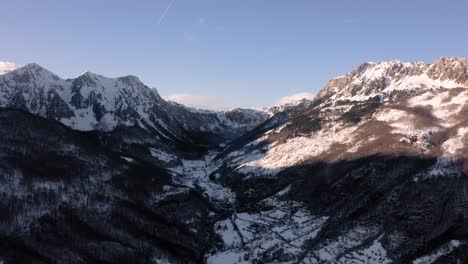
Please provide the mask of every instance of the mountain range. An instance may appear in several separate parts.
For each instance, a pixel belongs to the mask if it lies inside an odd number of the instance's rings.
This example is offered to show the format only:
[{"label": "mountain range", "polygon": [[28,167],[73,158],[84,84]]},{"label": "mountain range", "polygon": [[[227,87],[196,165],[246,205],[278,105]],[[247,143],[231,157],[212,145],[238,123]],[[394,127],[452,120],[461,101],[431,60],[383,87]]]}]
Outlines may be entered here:
[{"label": "mountain range", "polygon": [[348,74],[330,80],[315,98],[263,111],[244,109],[225,111],[198,110],[163,100],[155,89],[150,88],[133,76],[110,78],[88,72],[74,79],[63,79],[36,64],[30,64],[0,75],[0,251],[0,261],[7,263],[424,263],[468,263],[468,59],[442,57],[433,63],[392,61],[364,63]]}]

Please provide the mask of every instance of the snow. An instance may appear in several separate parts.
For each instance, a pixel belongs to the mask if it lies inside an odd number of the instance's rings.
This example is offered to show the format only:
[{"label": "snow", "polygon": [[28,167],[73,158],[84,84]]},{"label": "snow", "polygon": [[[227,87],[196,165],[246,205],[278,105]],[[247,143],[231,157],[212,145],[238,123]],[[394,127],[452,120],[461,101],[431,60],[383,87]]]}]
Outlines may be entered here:
[{"label": "snow", "polygon": [[[284,141],[268,141],[269,137],[284,128],[287,124],[283,124],[279,129],[272,130],[263,137],[245,144],[244,147],[228,154],[226,161],[228,167],[242,174],[247,178],[259,176],[266,177],[274,176],[286,168],[314,159],[319,159],[323,155],[333,150],[332,146],[336,144],[347,146],[346,153],[353,153],[358,151],[362,145],[376,140],[378,136],[357,140],[364,131],[359,131],[359,125],[346,125],[332,119],[339,117],[353,106],[353,103],[335,104],[339,100],[361,101],[377,96],[381,97],[381,102],[387,105],[377,111],[371,119],[383,122],[392,128],[391,133],[401,136],[399,141],[410,145],[420,153],[428,154],[434,149],[438,149],[439,145],[435,146],[433,142],[433,134],[454,126],[459,122],[459,116],[468,98],[468,88],[459,92],[453,88],[464,89],[462,84],[449,80],[432,79],[427,73],[430,66],[422,62],[410,63],[404,63],[396,61],[385,63],[371,63],[361,72],[352,77],[350,88],[354,85],[361,86],[355,94],[345,87],[336,91],[336,98],[323,104],[320,114],[328,120],[322,124],[322,130],[309,134],[300,134]],[[463,129],[458,132],[456,136],[447,140],[442,147],[447,156],[459,153],[464,147],[463,136],[467,133]],[[415,96],[409,100],[407,105],[392,105],[388,104],[394,91],[414,91]],[[369,83],[382,78],[385,82],[383,86],[370,87]],[[418,109],[406,109],[405,107],[413,108],[426,107],[428,112],[420,123],[415,122],[427,113]],[[403,69],[400,74],[392,69],[401,67]],[[435,175],[439,172],[432,170]],[[435,118],[431,118],[431,111]],[[402,104],[406,101],[397,101]]]},{"label": "snow", "polygon": [[[205,124],[201,124],[200,131],[218,131],[224,127],[227,127],[232,129],[245,128],[250,130],[267,119],[269,117],[268,113],[261,109],[243,109],[239,108],[225,109],[211,109],[213,110],[196,108],[177,103],[178,102],[168,101],[168,103],[181,107],[193,113],[204,115],[212,115],[216,116],[216,122],[213,122]],[[239,113],[243,117],[234,120],[228,117],[232,113]]]},{"label": "snow", "polygon": [[[268,114],[251,109],[234,109],[230,111],[217,112],[217,117],[221,124],[228,127],[233,128],[238,128],[245,127],[251,129],[252,129],[259,124],[264,121],[268,118]],[[243,120],[246,122],[237,122],[229,118],[226,114],[226,113],[230,112],[238,112],[244,116]]]},{"label": "snow", "polygon": [[206,263],[209,264],[250,264],[251,262],[243,260],[243,254],[233,251],[227,251],[216,255],[212,255],[208,257]]},{"label": "snow", "polygon": [[[110,131],[116,127],[119,122],[115,115],[114,115],[110,113],[105,113],[102,117],[98,124],[96,126],[97,129],[102,131],[106,131],[106,132]],[[125,122],[124,125],[126,125]]]},{"label": "snow", "polygon": [[228,249],[235,247],[240,247],[242,244],[241,238],[235,229],[231,219],[230,218],[216,223],[214,227],[215,233],[217,233],[222,239],[224,243],[225,248]]},{"label": "snow", "polygon": [[162,256],[156,256],[158,257],[154,257],[152,260],[154,264],[171,264],[174,263],[167,258],[168,257]]},{"label": "snow", "polygon": [[434,115],[441,121],[441,125],[447,127],[455,124],[456,117],[460,112],[468,100],[468,89],[461,92],[454,96],[450,96],[450,91],[442,92],[438,92],[430,91],[415,97],[409,100],[409,104],[414,107],[418,106],[422,106],[431,108]]},{"label": "snow", "polygon": [[152,192],[150,200],[151,200],[151,204],[156,204],[170,196],[173,196],[186,193],[189,192],[189,188],[182,188],[179,186],[176,187],[168,185],[164,185],[163,187],[163,191],[165,192]]},{"label": "snow", "polygon": [[[76,79],[64,80],[36,64],[30,64],[4,74],[0,75],[0,106],[7,106],[10,102],[12,97],[18,93],[20,88],[27,107],[31,112],[46,117],[49,105],[48,97],[50,93],[58,95],[75,116],[59,119],[63,124],[77,130],[84,131],[100,130],[105,131],[113,130],[117,125],[130,126],[138,124],[145,129],[149,129],[143,123],[158,131],[167,138],[176,137],[176,135],[168,135],[159,128],[163,127],[167,131],[172,131],[162,119],[157,116],[156,108],[160,106],[162,100],[157,93],[157,91],[146,86],[135,77],[129,76],[118,78],[109,78],[93,73],[87,72]],[[72,104],[72,97],[78,95],[82,96],[87,105],[83,108]],[[98,121],[92,108],[96,102],[103,111],[102,119]],[[79,87],[73,86],[74,81],[83,79],[83,85]],[[26,83],[21,81],[16,77],[26,75]],[[47,98],[42,102],[37,107],[37,101],[41,98]],[[136,115],[130,114],[135,111]]]},{"label": "snow", "polygon": [[464,143],[463,139],[468,132],[468,127],[461,127],[463,128],[459,128],[455,137],[449,139],[443,143],[442,147],[444,151],[444,154],[448,156],[452,156],[456,154],[459,150],[461,150],[465,148],[465,144],[468,140],[466,138]]},{"label": "snow", "polygon": [[461,176],[461,174],[457,168],[456,164],[454,162],[451,158],[442,157],[438,157],[436,163],[430,167],[425,171],[421,172],[421,173],[414,176],[413,179],[414,182],[419,182],[424,180],[429,179],[440,177],[456,177]]},{"label": "snow", "polygon": [[392,123],[395,122],[399,122],[403,119],[408,116],[408,113],[404,111],[395,109],[383,109],[385,110],[381,111],[375,116],[376,120]]},{"label": "snow", "polygon": [[412,90],[422,88],[437,89],[441,87],[448,88],[456,88],[462,86],[462,85],[452,80],[448,80],[442,81],[438,79],[435,80],[431,78],[426,74],[420,74],[422,75],[406,76],[398,80],[393,80],[387,89],[388,91],[395,90],[408,90],[408,89]]},{"label": "snow", "polygon": [[225,263],[221,261],[228,255],[231,262],[226,263],[244,263],[243,261],[250,263],[257,261],[266,255],[279,251],[289,256],[290,261],[284,263],[293,263],[298,260],[299,253],[301,252],[305,242],[316,237],[318,233],[329,218],[324,216],[320,217],[315,216],[301,203],[281,200],[281,196],[284,195],[284,189],[275,195],[260,202],[260,204],[271,206],[273,209],[253,212],[234,213],[228,218],[220,221],[215,224],[215,231],[222,239],[224,243],[224,247],[219,251],[207,255],[207,263]]},{"label": "snow", "polygon": [[358,85],[366,85],[370,82],[379,78],[386,78],[386,86],[383,90],[379,91],[375,91],[369,94],[365,94],[361,93],[353,96],[348,96],[346,99],[353,101],[363,101],[368,100],[376,96],[380,96],[386,98],[391,94],[396,91],[409,90],[418,90],[423,89],[434,90],[442,87],[447,88],[455,88],[464,86],[460,84],[450,80],[446,80],[444,81],[431,79],[430,77],[425,74],[410,76],[405,76],[400,79],[390,79],[384,76],[384,68],[378,68],[380,69],[366,71],[366,72],[362,78],[355,79],[351,84]]},{"label": "snow", "polygon": [[380,228],[376,226],[358,226],[346,232],[337,238],[332,240],[327,240],[318,245],[316,250],[310,252],[304,260],[304,263],[323,263],[321,262],[330,263],[369,263],[365,261],[368,258],[372,258],[377,261],[371,263],[390,263],[391,261],[386,255],[386,251],[378,240],[375,240],[370,246],[363,248],[361,247],[366,241],[379,233]]},{"label": "snow", "polygon": [[89,131],[93,130],[97,127],[98,123],[94,115],[94,113],[91,106],[90,107],[83,109],[78,109],[74,111],[75,114],[76,115],[70,118],[63,118],[60,120],[63,124],[73,128],[77,130],[84,131]]},{"label": "snow", "polygon": [[[72,92],[72,82],[64,80],[36,64],[30,64],[8,73],[1,76],[5,82],[9,84],[9,87],[16,87],[15,76],[27,73],[34,79],[25,84],[21,84],[23,91],[23,96],[25,99],[28,107],[34,113],[45,116],[45,109],[38,109],[34,111],[32,105],[33,100],[47,95],[49,91],[53,91],[63,99],[63,100],[74,113],[74,116],[70,118],[64,118],[59,120],[64,124],[78,130],[85,131],[100,129],[106,131],[113,129],[119,121],[109,112],[105,114],[100,122],[97,121],[91,106],[84,109],[77,109],[71,104]],[[116,79],[108,78],[94,74],[86,73],[87,75],[98,83],[97,87],[90,87],[84,86],[78,91],[85,99],[92,94],[99,98],[104,107],[108,111],[114,111],[117,94],[116,87],[117,83]],[[0,100],[2,104],[6,104],[8,100],[15,91],[6,89],[0,93]]]},{"label": "snow", "polygon": [[[168,196],[196,188],[217,207],[225,209],[230,215],[223,215],[224,219],[212,212],[210,216],[217,220],[213,230],[223,242],[222,248],[206,255],[206,263],[251,263],[265,255],[286,254],[293,264],[302,260],[297,258],[302,253],[306,254],[305,263],[325,262],[330,263],[391,263],[382,240],[381,227],[363,225],[342,233],[335,239],[322,241],[309,252],[304,252],[305,242],[315,239],[328,221],[328,216],[316,215],[304,204],[292,200],[286,201],[284,196],[292,190],[291,184],[273,196],[260,202],[257,211],[235,211],[236,195],[232,190],[216,181],[211,180],[210,176],[218,177],[217,171],[225,162],[228,167],[248,177],[275,175],[282,170],[327,153],[335,143],[349,146],[348,151],[357,151],[360,143],[355,138],[359,125],[346,126],[342,123],[329,122],[318,132],[304,134],[279,142],[268,142],[269,137],[285,128],[287,124],[268,131],[265,135],[246,144],[240,149],[230,153],[225,160],[219,161],[213,159],[219,152],[211,152],[199,160],[183,159],[172,153],[149,147],[150,155],[166,164],[173,176],[174,183],[183,184],[187,189],[165,185],[162,193],[152,193],[149,199],[153,205]],[[92,108],[77,109],[71,105],[71,83],[60,79],[46,71],[41,71],[35,82],[47,90],[53,89],[67,102],[74,113],[74,117],[60,120],[65,124],[79,130],[110,130],[119,125],[139,124],[143,127],[143,120],[156,130],[160,126],[170,130],[160,119],[150,122],[154,101],[139,84],[129,85],[120,78],[107,78],[96,74],[86,73],[88,77],[96,81],[97,86],[83,87],[79,92],[84,98],[97,93],[107,112],[98,123]],[[400,76],[390,80],[386,74],[389,67],[398,62],[377,64],[373,63],[351,83],[358,86],[385,77],[385,86],[382,91],[361,92],[351,97],[343,90],[343,97],[333,97],[355,101],[361,101],[380,95],[382,100],[395,91],[423,89],[423,93],[408,101],[410,107],[429,107],[441,126],[450,127],[454,125],[452,117],[460,113],[467,101],[468,91],[463,91],[453,96],[439,87],[452,88],[461,86],[453,81],[432,80],[424,73],[411,76]],[[413,121],[415,115],[399,109],[385,108],[372,117],[393,127],[392,134],[402,134],[401,140],[409,143],[407,136],[415,135],[422,137],[439,128],[433,127],[417,128]],[[465,145],[468,128],[460,126],[456,131],[456,135],[446,140],[442,145],[445,156],[456,155]],[[454,174],[453,163],[447,157],[443,157],[423,175],[416,175],[414,181]],[[224,112],[198,111],[216,115],[220,123],[205,125],[213,131],[222,124],[235,128],[254,124],[233,122]],[[454,240],[433,254],[419,258],[414,263],[430,263],[459,246],[461,242]],[[134,108],[138,113],[139,119],[120,121],[113,113],[119,108],[123,109]],[[18,173],[9,176],[13,187],[9,189],[0,189],[0,192],[11,192],[21,188],[22,174]],[[35,183],[34,188],[56,191],[63,189],[63,183],[52,184]],[[325,107],[323,111],[347,112],[354,104]],[[40,92],[31,88],[22,92],[28,103]],[[48,212],[41,208],[36,208],[23,218],[38,217]],[[9,94],[4,88],[0,93],[1,104],[5,104]],[[247,120],[257,118],[257,113],[242,110]],[[170,263],[170,259],[154,257],[156,263]],[[1,75],[2,80],[9,83],[12,79],[10,74]],[[121,156],[127,162],[136,162],[131,157]],[[422,65],[403,63],[405,68]],[[190,224],[194,219],[186,219],[185,223]],[[364,139],[370,143],[374,137]]]},{"label": "snow", "polygon": [[[342,143],[344,144],[351,143],[352,139],[350,136],[356,129],[356,127],[342,127],[336,126],[327,130],[325,129],[309,136],[301,136],[290,139],[282,144],[274,144],[265,146],[267,152],[251,152],[247,154],[247,149],[232,153],[228,157],[232,159],[229,166],[234,168],[241,173],[251,176],[260,175],[274,175],[286,168],[300,163],[306,160],[325,153],[335,143]],[[336,133],[331,133],[328,131],[336,131]],[[251,143],[245,147],[251,146]]]},{"label": "snow", "polygon": [[169,163],[178,159],[178,157],[169,153],[153,148],[148,149],[150,150],[152,156],[166,163]]},{"label": "snow", "polygon": [[[330,98],[335,101],[341,99],[353,101],[365,101],[377,96],[383,98],[387,98],[396,91],[425,90],[435,90],[442,87],[451,89],[454,88],[463,87],[463,85],[453,80],[449,80],[433,79],[428,76],[428,72],[432,66],[421,62],[410,62],[392,61],[388,62],[369,62],[361,72],[354,72],[347,75],[352,80],[344,90],[337,87],[331,87],[326,90],[335,94]],[[357,91],[352,91],[347,87],[362,87]],[[378,85],[383,80],[383,86]],[[372,85],[377,83],[377,87]],[[401,69],[396,71],[394,69]]]},{"label": "snow", "polygon": [[457,240],[453,240],[442,246],[434,252],[431,254],[418,258],[413,261],[413,264],[430,264],[435,262],[440,257],[448,254],[464,243],[462,242]]},{"label": "snow", "polygon": [[379,240],[374,240],[371,245],[363,249],[354,251],[345,255],[338,260],[339,263],[343,263],[364,264],[368,263],[379,264],[385,264],[392,263],[391,259],[388,258],[386,249],[384,248]]},{"label": "snow", "polygon": [[203,159],[197,160],[191,160],[181,159],[182,164],[181,166],[171,167],[169,169],[174,175],[176,180],[185,185],[194,188],[200,188],[209,199],[213,202],[222,206],[226,204],[233,204],[236,199],[235,193],[219,184],[210,180],[209,176],[221,166],[221,163],[214,161],[214,158],[219,152],[209,152]]},{"label": "snow", "polygon": [[[393,128],[392,133],[396,134],[409,135],[419,135],[425,132],[421,130],[416,129],[414,120],[415,116],[414,115],[402,110],[392,109],[384,109],[375,114],[375,118],[376,120],[384,122],[391,126]],[[435,130],[438,128],[433,128],[431,129]]]},{"label": "snow", "polygon": [[121,156],[121,160],[122,159],[128,162],[129,163],[135,163],[135,160],[131,158],[123,156]]}]

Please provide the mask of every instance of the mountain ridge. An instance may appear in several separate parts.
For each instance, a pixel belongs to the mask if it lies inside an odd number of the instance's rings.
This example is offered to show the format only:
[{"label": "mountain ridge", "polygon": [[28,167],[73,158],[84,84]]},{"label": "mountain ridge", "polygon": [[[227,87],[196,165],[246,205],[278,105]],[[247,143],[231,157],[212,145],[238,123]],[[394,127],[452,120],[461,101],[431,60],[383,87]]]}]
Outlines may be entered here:
[{"label": "mountain ridge", "polygon": [[[349,74],[330,81],[314,100],[308,104],[282,113],[232,143],[218,158],[220,164],[213,180],[233,190],[238,200],[235,213],[214,225],[221,227],[219,233],[225,240],[224,246],[210,256],[211,263],[215,263],[224,257],[233,257],[232,263],[243,263],[237,257],[259,262],[273,263],[279,259],[289,263],[411,263],[441,263],[466,262],[468,256],[462,252],[466,247],[467,213],[465,207],[468,169],[468,87],[465,83],[467,72],[467,60],[458,58],[441,58],[432,64],[393,62],[363,64]],[[301,215],[307,227],[298,228],[296,212],[301,212],[304,207],[310,215]],[[234,244],[229,236],[238,227],[241,233],[236,236],[244,245]],[[309,235],[307,243],[303,245],[301,238]],[[302,233],[305,229],[314,231]]]},{"label": "mountain ridge", "polygon": [[[2,158],[0,180],[7,187],[0,190],[3,199],[0,207],[10,217],[0,220],[0,238],[11,243],[16,250],[11,253],[7,244],[0,243],[0,252],[8,261],[20,256],[27,260],[90,262],[131,262],[136,258],[142,263],[312,263],[451,263],[468,261],[468,116],[467,62],[460,58],[442,58],[431,64],[402,62],[398,61],[363,64],[349,74],[331,80],[313,100],[272,109],[271,116],[252,120],[247,112],[205,113],[160,100],[157,94],[145,96],[147,89],[131,77],[113,81],[111,86],[92,73],[67,82],[73,89],[63,89],[52,76],[46,93],[34,83],[34,66],[26,76],[18,74],[13,86],[0,75],[0,97],[14,103],[13,108],[0,109],[0,145]],[[136,93],[126,98],[142,124],[81,132],[70,129],[54,117],[68,113],[59,107],[70,102],[72,110],[93,106],[94,101],[106,103],[106,94],[98,92],[106,87],[118,88],[124,86],[124,93]],[[222,124],[224,118],[243,121],[251,126],[228,137],[223,130],[211,129],[202,132],[203,125]],[[13,87],[21,91],[30,89],[38,102],[35,109],[29,97],[13,94],[3,95]],[[147,118],[137,105],[154,101],[157,115]],[[29,210],[32,223],[13,220],[23,218]],[[32,109],[47,119],[24,113]],[[40,108],[40,102],[54,105],[54,108]],[[22,204],[22,210],[12,210],[11,204]],[[61,242],[63,247],[50,243],[43,245],[39,241]],[[54,230],[55,225],[66,239],[61,239]],[[227,127],[232,130],[237,123],[228,123]],[[23,231],[13,232],[12,225]],[[27,199],[27,193],[36,199]]]},{"label": "mountain ridge", "polygon": [[[98,74],[87,72],[74,79],[64,80],[37,64],[32,63],[9,72],[0,76],[0,106],[14,107],[28,110],[32,112],[61,122],[75,129],[87,131],[96,129],[106,131],[112,130],[117,126],[138,126],[144,129],[156,130],[159,137],[171,138],[175,137],[180,139],[188,136],[191,131],[198,133],[216,133],[222,141],[229,139],[252,128],[267,119],[267,115],[257,111],[237,109],[232,111],[220,112],[199,112],[189,111],[185,108],[172,105],[162,99],[156,89],[147,87],[135,76],[130,75],[116,78],[108,78]],[[174,116],[175,112],[179,115]]]}]

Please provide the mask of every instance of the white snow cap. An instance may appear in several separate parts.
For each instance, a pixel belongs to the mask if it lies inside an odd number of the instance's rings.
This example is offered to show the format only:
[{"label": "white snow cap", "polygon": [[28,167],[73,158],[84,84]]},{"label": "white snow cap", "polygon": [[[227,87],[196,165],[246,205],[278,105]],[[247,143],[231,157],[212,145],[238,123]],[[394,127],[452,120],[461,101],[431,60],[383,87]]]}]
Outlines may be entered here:
[{"label": "white snow cap", "polygon": [[15,64],[15,63],[7,61],[0,61],[0,75],[4,74],[17,68],[19,67]]}]

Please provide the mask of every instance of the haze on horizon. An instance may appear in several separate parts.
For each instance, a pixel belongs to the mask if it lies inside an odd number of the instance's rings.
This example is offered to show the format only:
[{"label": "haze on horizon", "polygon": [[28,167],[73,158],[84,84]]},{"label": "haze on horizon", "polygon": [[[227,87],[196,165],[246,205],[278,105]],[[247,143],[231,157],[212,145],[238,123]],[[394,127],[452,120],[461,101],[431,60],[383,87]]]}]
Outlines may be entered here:
[{"label": "haze on horizon", "polygon": [[411,1],[372,1],[368,0],[318,1],[299,1],[259,0],[255,1],[177,0],[143,1],[136,2],[123,0],[82,1],[26,0],[12,1],[0,0],[2,7],[0,29],[4,37],[0,44],[0,61],[9,61],[19,65],[35,62],[65,78],[77,76],[86,71],[96,72],[105,76],[114,77],[132,74],[137,76],[146,84],[157,89],[165,98],[205,107],[260,107],[279,103],[296,94],[309,97],[316,93],[332,78],[350,71],[363,62],[395,60],[431,62],[441,56],[468,57],[465,45],[468,35],[468,17],[464,14],[468,7],[466,1],[415,0]]}]

